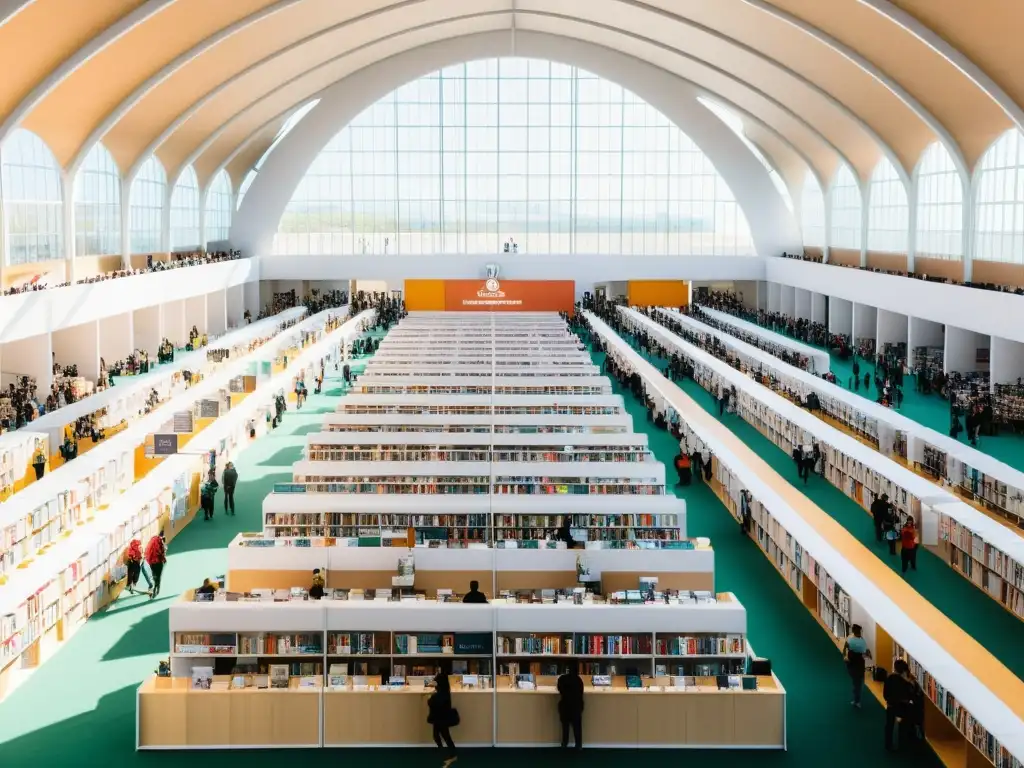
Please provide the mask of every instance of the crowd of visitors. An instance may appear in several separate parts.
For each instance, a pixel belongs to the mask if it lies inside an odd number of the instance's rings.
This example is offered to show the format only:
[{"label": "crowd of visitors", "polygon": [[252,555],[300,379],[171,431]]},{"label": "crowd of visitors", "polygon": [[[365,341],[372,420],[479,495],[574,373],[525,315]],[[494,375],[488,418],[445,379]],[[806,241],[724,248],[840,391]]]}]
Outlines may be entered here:
[{"label": "crowd of visitors", "polygon": [[[236,250],[212,252],[198,251],[172,254],[169,261],[154,261],[151,255],[147,257],[147,264],[146,268],[123,269],[91,276],[76,281],[77,284],[87,284],[179,268],[198,266],[241,258],[241,252]],[[69,281],[52,284],[45,282],[45,276],[36,276],[27,282],[2,291],[4,296],[70,286]]]}]

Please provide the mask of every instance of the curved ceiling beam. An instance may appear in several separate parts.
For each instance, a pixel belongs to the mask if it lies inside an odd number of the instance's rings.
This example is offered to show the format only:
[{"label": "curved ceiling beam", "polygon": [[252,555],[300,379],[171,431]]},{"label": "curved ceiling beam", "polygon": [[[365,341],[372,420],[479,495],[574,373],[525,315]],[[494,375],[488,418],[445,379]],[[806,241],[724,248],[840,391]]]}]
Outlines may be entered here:
[{"label": "curved ceiling beam", "polygon": [[649,12],[667,20],[687,26],[735,48],[779,70],[816,94],[827,102],[855,124],[872,139],[897,170],[907,190],[911,189],[909,175],[902,162],[884,139],[867,123],[836,97],[804,76],[761,51],[716,30],[682,16],[648,4],[640,0],[613,0],[644,12]]},{"label": "curved ceiling beam", "polygon": [[[673,75],[695,89],[700,94],[721,104],[748,122],[771,134],[799,158],[821,184],[821,177],[814,165],[807,155],[784,135],[764,121],[738,105],[718,94],[711,93],[697,83],[677,75]],[[269,127],[294,113],[303,104],[311,100],[307,98],[272,117],[249,133],[211,172],[211,178],[220,171],[225,169],[256,139]],[[769,159],[769,154],[760,146],[759,150]],[[785,177],[773,162],[773,165],[780,176]],[[252,168],[245,168],[247,174]]]},{"label": "curved ceiling beam", "polygon": [[[830,94],[800,75],[761,53],[726,36],[677,16],[653,8],[652,12],[678,23],[686,25],[705,33],[726,44],[738,47],[761,60],[773,64],[786,74],[800,82],[862,130],[878,147],[900,173],[905,185],[909,185],[909,177],[899,159],[885,141],[866,123]],[[289,52],[320,36],[358,22],[431,0],[407,0],[375,10],[325,29],[263,59],[231,77],[176,118],[168,128],[140,154],[132,170],[133,175],[142,159],[162,145],[170,136],[198,111],[235,82],[278,56]],[[738,75],[672,47],[629,31],[591,20],[583,20],[557,13],[525,9],[509,10],[514,15],[536,15],[582,22],[594,27],[627,35],[634,39],[656,45],[665,50],[684,56],[753,91],[799,121],[816,135],[824,137],[795,111],[775,98],[743,81]],[[828,144],[852,168],[856,167],[833,143]],[[648,9],[647,5],[629,0],[611,0],[630,4],[638,8]],[[213,135],[192,157],[199,155],[217,136]],[[309,71],[327,64],[329,60],[318,64]],[[469,18],[475,14],[466,14],[455,18]],[[277,91],[278,87],[261,98]]]},{"label": "curved ceiling beam", "polygon": [[964,54],[912,15],[888,0],[856,0],[916,38],[950,63],[999,106],[1020,131],[1024,132],[1024,110],[991,78],[976,64]]},{"label": "curved ceiling beam", "polygon": [[[722,129],[720,120],[696,101],[697,92],[669,71],[603,46],[567,37],[516,29],[516,55],[568,62],[622,85],[659,110],[689,136],[708,157],[726,181],[747,218],[758,254],[764,255],[799,246],[799,229],[763,166],[732,131]],[[458,62],[492,56],[509,45],[509,31],[473,34],[413,48],[358,70],[322,92],[320,103],[278,144],[251,185],[232,225],[232,242],[252,253],[266,253],[290,196],[314,159],[334,134],[378,98],[419,76]]]},{"label": "curved ceiling beam", "polygon": [[148,0],[105,29],[58,66],[22,100],[0,125],[0,144],[17,128],[27,115],[63,81],[106,47],[174,2],[176,0]]},{"label": "curved ceiling beam", "polygon": [[[181,68],[215,46],[247,27],[302,1],[303,0],[277,0],[279,1],[233,23],[207,38],[174,59],[142,83],[112,111],[89,135],[68,167],[69,172],[74,176],[94,144],[101,141],[123,116],[137,105],[153,88],[157,87]],[[133,179],[134,175],[125,178]]]},{"label": "curved ceiling beam", "polygon": [[35,0],[0,0],[0,27],[12,19],[26,7]]},{"label": "curved ceiling beam", "polygon": [[[516,9],[516,15],[536,16],[581,24],[626,37],[694,62],[709,69],[751,92],[786,114],[805,128],[853,169],[854,165],[842,150],[833,143],[803,117],[767,93],[750,85],[731,73],[661,42],[597,22],[580,20],[560,14]],[[296,80],[315,70],[382,42],[423,29],[454,21],[484,16],[512,14],[510,10],[473,13],[409,28],[401,32],[392,33],[360,45],[319,64],[302,74],[276,87],[260,98],[266,98],[288,87]],[[179,171],[200,156],[235,122],[246,113],[242,110],[220,125],[200,146],[196,148],[175,171]],[[142,153],[133,169],[133,174],[149,154]],[[714,98],[722,99],[718,95],[698,85],[702,92]],[[301,101],[311,98],[316,94],[302,94]],[[148,151],[155,151],[158,145],[153,144]],[[687,80],[677,75],[673,75],[682,80]],[[896,169],[903,167],[897,164]]]},{"label": "curved ceiling beam", "polygon": [[[400,2],[377,8],[320,30],[262,58],[230,77],[191,105],[166,127],[156,139],[142,151],[132,167],[132,173],[137,172],[141,159],[152,153],[186,122],[200,110],[236,82],[278,57],[293,51],[324,36],[395,11],[400,11],[411,6],[434,1],[432,0],[401,0]],[[319,67],[341,57],[340,55],[315,66]],[[297,0],[285,0],[278,5],[290,5]],[[268,96],[276,90],[265,93],[261,98]],[[450,19],[465,18],[465,16],[445,18]],[[110,127],[117,122],[112,121]]]},{"label": "curved ceiling beam", "polygon": [[[763,0],[739,0],[744,3],[785,23],[817,40],[867,73],[915,113],[936,135],[946,148],[965,183],[969,180],[970,174],[961,147],[941,122],[911,94],[896,81],[850,47],[813,25]],[[907,169],[908,174],[912,174],[914,169]]]}]

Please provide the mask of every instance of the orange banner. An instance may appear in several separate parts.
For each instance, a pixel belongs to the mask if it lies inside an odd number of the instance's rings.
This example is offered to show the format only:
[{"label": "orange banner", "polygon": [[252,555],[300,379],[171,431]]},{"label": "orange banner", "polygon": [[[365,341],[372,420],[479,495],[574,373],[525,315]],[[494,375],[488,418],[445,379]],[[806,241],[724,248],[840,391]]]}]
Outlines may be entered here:
[{"label": "orange banner", "polygon": [[488,312],[507,311],[549,312],[573,311],[575,296],[575,281],[540,281],[500,280],[492,278],[485,280],[445,280],[445,311],[484,311]]}]

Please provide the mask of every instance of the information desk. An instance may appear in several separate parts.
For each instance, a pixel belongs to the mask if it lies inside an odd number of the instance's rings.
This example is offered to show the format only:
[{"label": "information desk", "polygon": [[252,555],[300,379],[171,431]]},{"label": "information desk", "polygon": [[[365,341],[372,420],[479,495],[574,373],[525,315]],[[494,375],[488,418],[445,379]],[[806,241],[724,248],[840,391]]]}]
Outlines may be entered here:
[{"label": "information desk", "polygon": [[[382,747],[415,746],[434,747],[431,727],[427,722],[429,687],[351,689],[299,688],[295,679],[287,689],[192,690],[190,678],[150,678],[137,691],[137,750],[184,749],[377,746]],[[786,748],[786,692],[774,676],[758,676],[756,691],[736,689],[717,690],[714,678],[697,678],[697,687],[673,690],[669,679],[645,679],[643,689],[626,689],[625,678],[614,677],[609,688],[595,688],[585,675],[583,735],[587,747]],[[452,701],[460,716],[460,725],[452,730],[458,746],[537,746],[558,744],[561,739],[556,678],[540,678],[538,690],[516,690],[508,677],[498,677],[497,689],[463,689],[457,677],[452,684]],[[217,676],[213,680],[227,682],[230,678]]]}]

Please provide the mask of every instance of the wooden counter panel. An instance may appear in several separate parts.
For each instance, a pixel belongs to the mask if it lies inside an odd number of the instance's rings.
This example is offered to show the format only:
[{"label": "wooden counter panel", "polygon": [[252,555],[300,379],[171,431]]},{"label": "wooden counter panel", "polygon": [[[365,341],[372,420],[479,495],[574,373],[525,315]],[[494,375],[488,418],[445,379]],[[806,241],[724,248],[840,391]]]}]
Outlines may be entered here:
[{"label": "wooden counter panel", "polygon": [[734,742],[736,730],[734,699],[746,694],[708,693],[688,696],[689,701],[684,707],[686,724],[687,744],[696,745],[726,745]]},{"label": "wooden counter panel", "polygon": [[785,697],[780,694],[766,693],[733,695],[735,729],[732,743],[739,745],[764,746],[785,744]]},{"label": "wooden counter panel", "polygon": [[[270,697],[271,705],[271,716],[270,727],[254,723],[254,727],[271,733],[269,744],[277,746],[320,745],[320,699],[319,692],[303,691],[301,692],[281,692]],[[233,744],[241,744],[235,738],[233,731]],[[261,697],[256,693],[252,696],[257,699]],[[251,741],[245,743],[255,743]]]},{"label": "wooden counter panel", "polygon": [[187,745],[186,693],[163,694],[140,693],[138,699],[138,729],[139,747],[182,747]]},{"label": "wooden counter panel", "polygon": [[638,742],[637,704],[628,694],[620,695],[612,693],[584,693],[585,710],[583,717],[584,743],[596,743],[607,745],[635,746]]},{"label": "wooden counter panel", "polygon": [[363,695],[342,691],[324,691],[324,746],[355,745],[365,743],[371,730],[371,711]]},{"label": "wooden counter panel", "polygon": [[[248,695],[243,690],[228,695],[229,713],[221,713],[220,727],[228,726],[228,733],[221,737],[224,743],[235,745],[271,746],[274,742],[274,733],[279,730],[275,717],[274,701],[286,698],[279,694],[255,695]],[[196,698],[202,694],[198,693],[191,697]]]},{"label": "wooden counter panel", "polygon": [[[427,723],[429,692],[407,691],[324,691],[324,746],[372,744],[377,745],[433,745],[432,727]],[[491,745],[493,740],[493,700],[491,691],[468,692],[454,691],[452,695],[453,705],[460,713],[460,725],[451,730],[455,744]]]},{"label": "wooden counter panel", "polygon": [[[496,743],[500,745],[521,744],[560,744],[561,730],[557,707],[559,694],[540,691],[526,692],[508,690],[504,691],[498,690],[497,695],[497,734]],[[584,740],[587,736],[585,719],[584,724]]]},{"label": "wooden counter panel", "polygon": [[495,575],[498,592],[505,590],[513,590],[567,589],[579,586],[578,578],[576,570],[569,571],[498,571]]},{"label": "wooden counter panel", "polygon": [[[643,694],[635,697],[638,743],[643,745],[666,746],[689,743],[691,735],[687,727],[687,718],[680,715],[680,708],[673,704],[672,697],[653,694]],[[588,737],[585,731],[584,738]]]}]

